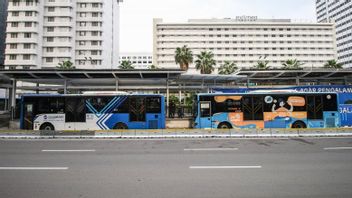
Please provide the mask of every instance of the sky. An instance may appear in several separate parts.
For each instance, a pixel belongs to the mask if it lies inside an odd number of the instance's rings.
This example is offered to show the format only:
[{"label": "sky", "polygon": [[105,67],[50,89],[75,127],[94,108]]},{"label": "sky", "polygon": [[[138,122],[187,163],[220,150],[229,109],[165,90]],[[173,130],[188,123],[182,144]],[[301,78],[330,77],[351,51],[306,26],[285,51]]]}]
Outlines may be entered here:
[{"label": "sky", "polygon": [[152,52],[153,32],[153,18],[161,18],[166,22],[185,22],[189,19],[210,18],[233,18],[244,15],[249,16],[258,16],[258,18],[266,18],[270,19],[275,18],[281,18],[315,22],[316,21],[315,6],[315,0],[125,0],[120,5],[120,52]]}]

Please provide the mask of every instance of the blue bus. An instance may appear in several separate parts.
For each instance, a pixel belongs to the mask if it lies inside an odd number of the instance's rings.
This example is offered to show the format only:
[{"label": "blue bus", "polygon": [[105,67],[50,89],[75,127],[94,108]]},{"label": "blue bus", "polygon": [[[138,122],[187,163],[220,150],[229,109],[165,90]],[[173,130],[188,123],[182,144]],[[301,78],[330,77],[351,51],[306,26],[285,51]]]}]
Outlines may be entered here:
[{"label": "blue bus", "polygon": [[338,95],[335,93],[309,93],[285,91],[264,91],[248,93],[224,93],[198,94],[196,97],[195,117],[194,124],[195,128],[285,128],[332,128],[341,126],[340,115],[338,111]]},{"label": "blue bus", "polygon": [[165,121],[164,96],[155,94],[130,94],[119,92],[88,92],[83,94],[67,94],[63,95],[39,94],[23,95],[21,99],[21,106],[20,123],[21,129],[32,130],[102,130],[125,129],[161,129],[165,128]]}]

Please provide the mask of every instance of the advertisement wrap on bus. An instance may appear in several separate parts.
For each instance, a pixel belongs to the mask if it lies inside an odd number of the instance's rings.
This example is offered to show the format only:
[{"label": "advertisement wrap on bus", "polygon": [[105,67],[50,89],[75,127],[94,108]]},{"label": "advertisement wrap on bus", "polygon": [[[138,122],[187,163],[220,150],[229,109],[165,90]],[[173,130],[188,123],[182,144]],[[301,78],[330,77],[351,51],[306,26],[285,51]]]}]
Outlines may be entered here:
[{"label": "advertisement wrap on bus", "polygon": [[213,89],[212,92],[217,93],[246,93],[254,91],[263,90],[294,90],[298,92],[320,93],[327,92],[334,92],[338,94],[338,104],[339,102],[338,108],[340,115],[341,121],[341,125],[342,127],[347,126],[352,126],[352,86],[350,85],[317,85],[313,86],[291,86],[276,88],[241,88],[219,89]]}]

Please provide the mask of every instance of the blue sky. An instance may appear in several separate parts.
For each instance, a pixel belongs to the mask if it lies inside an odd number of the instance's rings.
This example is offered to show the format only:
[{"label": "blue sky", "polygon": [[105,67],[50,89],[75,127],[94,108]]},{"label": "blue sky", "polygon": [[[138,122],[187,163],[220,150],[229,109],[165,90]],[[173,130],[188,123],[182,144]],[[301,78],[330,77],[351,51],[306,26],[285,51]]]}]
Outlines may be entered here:
[{"label": "blue sky", "polygon": [[120,6],[120,52],[152,52],[152,22],[153,18],[162,18],[166,21],[171,22],[184,22],[191,18],[232,18],[243,15],[254,16],[261,18],[285,18],[306,21],[316,21],[315,6],[315,0],[125,0]]}]

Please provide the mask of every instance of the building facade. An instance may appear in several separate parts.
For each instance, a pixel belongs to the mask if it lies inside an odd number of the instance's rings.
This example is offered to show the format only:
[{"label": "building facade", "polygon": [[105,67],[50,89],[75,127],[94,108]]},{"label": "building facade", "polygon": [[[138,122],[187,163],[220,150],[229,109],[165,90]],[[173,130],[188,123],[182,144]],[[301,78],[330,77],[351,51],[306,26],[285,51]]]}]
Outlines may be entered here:
[{"label": "building facade", "polygon": [[97,69],[117,68],[118,64],[118,55],[119,21],[119,4],[122,0],[26,0],[10,0],[8,7],[6,51],[5,67],[8,69],[30,69],[55,68],[60,62],[70,60],[76,68]]},{"label": "building facade", "polygon": [[119,58],[119,66],[122,62],[123,61],[130,61],[135,69],[148,69],[151,67],[152,63],[152,53],[141,52],[137,53],[129,53],[121,52]]},{"label": "building facade", "polygon": [[352,67],[352,0],[316,0],[316,6],[317,18],[318,22],[335,22],[336,26],[336,35],[337,45],[338,61],[346,67]]},{"label": "building facade", "polygon": [[5,46],[6,34],[6,28],[7,10],[8,0],[4,0],[0,1],[0,69],[3,67],[5,58],[5,50],[6,44]]},{"label": "building facade", "polygon": [[[218,67],[226,61],[233,61],[241,68],[245,67],[247,68],[252,67],[260,60],[269,62],[269,66],[273,68],[281,68],[283,62],[289,59],[296,59],[305,64],[301,67],[322,67],[329,60],[336,58],[336,54],[335,31],[333,23],[312,23],[292,22],[291,20],[281,19],[267,20],[254,17],[238,17],[234,19],[202,19],[190,20],[186,23],[167,23],[162,21],[162,19],[154,19],[153,58],[153,64],[163,67],[170,68],[178,67],[175,63],[174,57],[176,48],[186,45],[192,50],[194,54],[200,54],[200,52],[205,50],[214,52],[216,62]],[[194,63],[189,68],[194,71]]]}]

